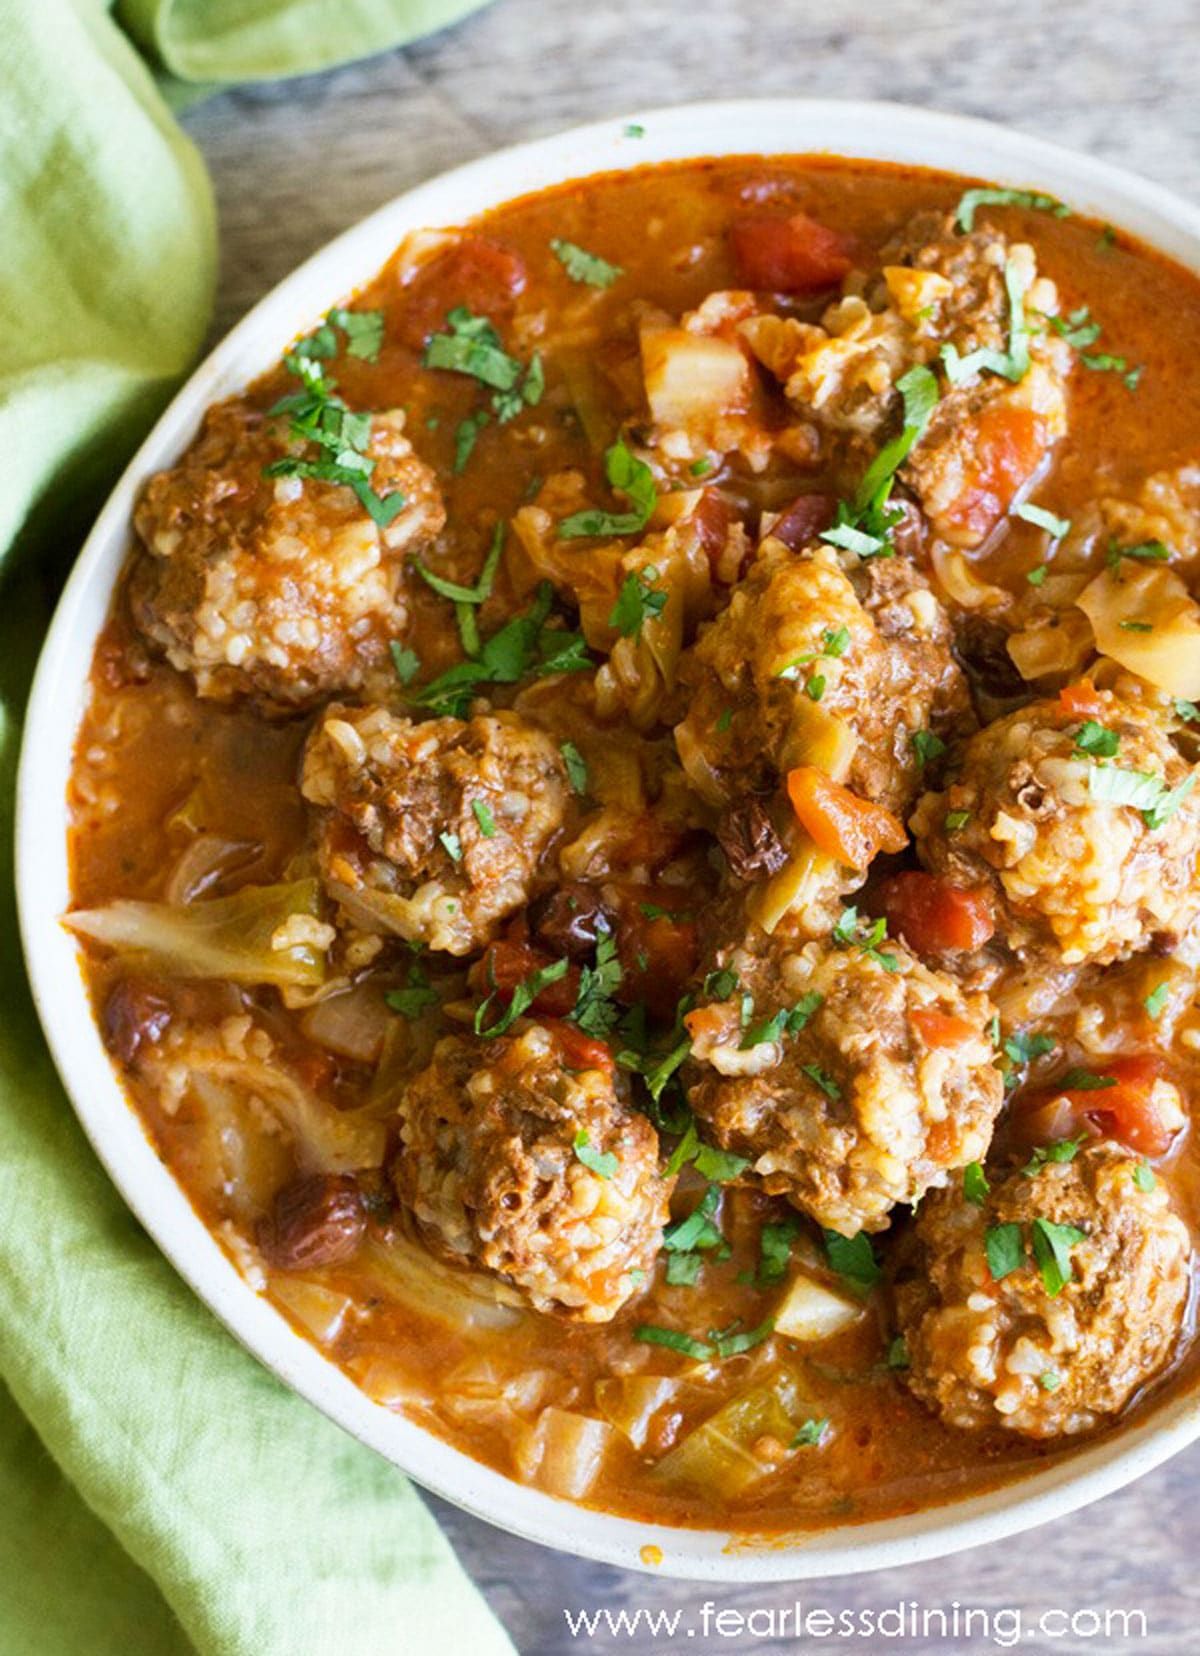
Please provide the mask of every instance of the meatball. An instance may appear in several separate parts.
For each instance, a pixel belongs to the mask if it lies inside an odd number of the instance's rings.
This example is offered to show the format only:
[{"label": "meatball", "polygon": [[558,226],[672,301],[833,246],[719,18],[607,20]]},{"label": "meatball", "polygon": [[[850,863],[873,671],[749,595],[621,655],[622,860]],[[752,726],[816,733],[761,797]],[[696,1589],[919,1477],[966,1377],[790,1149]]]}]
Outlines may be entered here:
[{"label": "meatball", "polygon": [[[822,430],[858,444],[877,445],[900,424],[902,398],[898,383],[913,367],[937,368],[944,349],[957,353],[956,383],[945,387],[926,429],[901,470],[901,480],[912,490],[939,538],[955,546],[974,547],[984,540],[1039,469],[1066,428],[1066,382],[1073,356],[1067,342],[1048,328],[1022,336],[1015,325],[1010,287],[1018,294],[1018,306],[1051,315],[1059,308],[1055,285],[1037,274],[1034,250],[983,226],[964,234],[948,214],[922,211],[883,252],[880,275],[831,305],[818,325],[773,315],[755,318],[742,326],[756,354],[783,384],[790,403]],[[980,350],[1008,358],[1015,330],[1028,346],[1028,366],[1015,381],[969,361]]]},{"label": "meatball", "polygon": [[319,810],[317,855],[324,886],[357,926],[463,956],[492,939],[500,922],[525,903],[538,865],[561,824],[569,793],[564,764],[551,738],[510,712],[477,717],[468,722],[448,717],[415,723],[380,706],[350,707],[335,705],[325,711],[307,740],[300,791]]},{"label": "meatball", "polygon": [[862,598],[831,547],[819,546],[797,555],[768,538],[747,577],[735,588],[730,602],[684,659],[682,673],[691,693],[690,712],[674,732],[680,758],[694,786],[715,806],[753,792],[770,792],[781,775],[798,764],[816,763],[856,792],[899,813],[906,810],[915,794],[919,772],[913,734],[944,723],[965,705],[965,684],[951,654],[948,618],[919,573],[906,559],[889,559],[889,573],[861,572]]},{"label": "meatball", "polygon": [[659,1175],[657,1133],[625,1100],[623,1080],[600,1068],[569,1069],[574,1057],[550,1028],[532,1025],[521,1034],[488,1039],[456,1035],[440,1041],[430,1064],[404,1089],[398,1120],[401,1149],[392,1169],[396,1192],[433,1250],[453,1261],[493,1272],[519,1291],[535,1309],[585,1323],[609,1321],[648,1277],[661,1243],[672,1182]]},{"label": "meatball", "polygon": [[266,477],[264,467],[293,453],[286,420],[270,418],[241,399],[219,404],[207,414],[200,436],[177,466],[152,478],[134,516],[144,549],[130,579],[130,605],[136,625],[177,669],[192,674],[199,695],[226,700],[247,693],[285,708],[304,706],[332,693],[361,689],[371,672],[387,665],[389,643],[404,631],[407,612],[401,588],[401,555],[435,535],[446,518],[436,481],[403,434],[404,414],[396,411],[373,415],[367,454],[375,463],[370,485],[382,498],[402,493],[406,504],[380,529],[348,486],[297,476]]},{"label": "meatball", "polygon": [[1072,697],[1035,703],[987,726],[966,744],[958,777],[944,792],[925,795],[911,820],[920,856],[929,868],[964,886],[986,886],[993,893],[998,929],[1018,953],[1047,952],[1067,963],[1110,963],[1184,932],[1200,912],[1200,790],[1175,795],[1195,774],[1149,709],[1105,692],[1088,692],[1086,715]]},{"label": "meatball", "polygon": [[750,1159],[750,1175],[769,1193],[782,1195],[825,1227],[846,1234],[884,1229],[893,1204],[915,1202],[931,1187],[945,1183],[951,1171],[985,1154],[1004,1092],[985,1027],[993,1011],[985,996],[965,996],[948,976],[924,967],[902,943],[865,939],[840,947],[826,940],[791,945],[778,936],[718,954],[719,968],[705,980],[726,997],[687,1015],[692,1044],[689,1100],[718,1145]]},{"label": "meatball", "polygon": [[[897,1316],[911,1362],[905,1376],[913,1392],[952,1425],[967,1428],[1003,1427],[1037,1439],[1085,1431],[1115,1413],[1169,1361],[1189,1292],[1190,1238],[1171,1207],[1163,1180],[1115,1144],[1093,1141],[1068,1161],[1006,1174],[976,1206],[956,1187],[931,1194],[915,1221],[895,1290]],[[987,1256],[990,1233],[999,1271],[1016,1258],[1016,1267],[995,1281]],[[1071,1269],[1061,1285],[1049,1243]]]}]

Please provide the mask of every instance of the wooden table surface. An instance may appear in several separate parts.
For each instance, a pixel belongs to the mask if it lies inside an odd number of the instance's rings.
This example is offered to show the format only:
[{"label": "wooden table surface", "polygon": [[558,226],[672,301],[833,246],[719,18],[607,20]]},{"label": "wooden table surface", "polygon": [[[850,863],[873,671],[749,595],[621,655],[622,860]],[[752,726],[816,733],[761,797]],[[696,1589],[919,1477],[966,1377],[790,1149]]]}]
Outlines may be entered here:
[{"label": "wooden table surface", "polygon": [[[222,266],[216,330],[222,331],[304,257],[378,204],[443,169],[512,142],[624,110],[708,97],[798,95],[884,98],[993,118],[1112,160],[1200,199],[1200,31],[1195,0],[865,0],[748,0],[704,6],[675,0],[499,0],[491,9],[413,48],[285,86],[228,92],[191,111],[186,121],[215,177],[222,231]],[[1118,1656],[1195,1656],[1200,1644],[1200,1515],[1192,1492],[1200,1461],[1200,1446],[1089,1510],[1013,1540],[919,1567],[819,1583],[726,1591],[626,1574],[517,1541],[434,1500],[434,1509],[524,1656],[555,1656],[573,1650],[776,1652],[804,1650],[974,1653],[1009,1648],[1011,1616],[963,1638],[858,1637],[811,1641],[771,1635],[766,1615],[795,1601],[837,1610],[883,1609],[902,1601],[1024,1612],[1026,1650]],[[744,1630],[693,1636],[572,1637],[564,1608],[679,1610],[698,1619],[707,1599],[749,1618]],[[1147,1618],[1148,1637],[1097,1633],[1089,1610],[1141,1609]],[[1073,1632],[1035,1631],[1032,1618],[1044,1611],[1084,1612]]]}]

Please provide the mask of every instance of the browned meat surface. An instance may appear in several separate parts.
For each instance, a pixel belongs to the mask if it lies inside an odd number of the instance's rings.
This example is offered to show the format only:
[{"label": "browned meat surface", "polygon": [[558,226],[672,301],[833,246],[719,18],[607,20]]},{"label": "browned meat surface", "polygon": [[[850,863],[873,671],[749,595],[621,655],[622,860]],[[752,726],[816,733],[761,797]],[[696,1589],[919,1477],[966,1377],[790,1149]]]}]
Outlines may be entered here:
[{"label": "browned meat surface", "polygon": [[900,943],[884,940],[874,952],[815,941],[801,946],[759,936],[748,945],[719,953],[719,969],[737,979],[716,984],[725,995],[688,1016],[693,1042],[689,1102],[718,1144],[750,1159],[750,1172],[767,1191],[784,1196],[823,1225],[847,1235],[887,1227],[890,1209],[946,1181],[951,1170],[985,1154],[1002,1098],[1002,1082],[985,1028],[993,1010],[984,996],[964,996],[949,976],[927,969]]},{"label": "browned meat surface", "polygon": [[[953,1425],[970,1428],[996,1426],[1040,1438],[1085,1431],[1119,1410],[1136,1389],[1154,1378],[1171,1356],[1188,1295],[1190,1245],[1186,1228],[1172,1210],[1165,1180],[1115,1144],[1093,1143],[1079,1150],[1072,1160],[1005,1175],[977,1205],[957,1185],[932,1194],[918,1215],[896,1291],[896,1308],[910,1363],[906,1379],[915,1393]],[[1020,1263],[997,1281],[989,1266],[988,1237],[996,1254],[999,1226]],[[1052,1240],[1063,1250],[1071,1273],[1064,1286],[1040,1268]]]},{"label": "browned meat surface", "polygon": [[302,706],[329,694],[361,689],[372,670],[387,666],[389,642],[403,633],[407,616],[400,565],[403,554],[433,538],[446,516],[435,476],[414,454],[399,410],[373,416],[367,453],[375,462],[371,485],[379,496],[402,493],[406,505],[381,529],[349,487],[309,477],[264,475],[264,467],[293,453],[285,418],[270,419],[241,399],[219,404],[208,413],[200,437],[176,467],[151,480],[134,519],[144,550],[133,569],[129,598],[138,627],[178,669],[193,674],[199,694],[224,699],[249,693],[286,707]]},{"label": "browned meat surface", "polygon": [[692,696],[687,717],[675,730],[679,755],[694,786],[715,805],[750,792],[768,792],[792,766],[816,762],[857,793],[901,813],[917,791],[918,764],[912,737],[920,730],[944,725],[963,706],[963,681],[951,656],[949,620],[919,572],[906,560],[892,559],[886,576],[854,571],[862,597],[831,547],[815,547],[797,556],[768,539],[746,578],[735,588],[728,607],[705,629],[681,669]]},{"label": "browned meat surface", "polygon": [[1132,704],[1108,692],[1096,692],[1094,712],[1085,715],[1059,700],[1037,702],[986,727],[967,743],[958,777],[944,791],[924,796],[911,821],[925,865],[964,886],[988,886],[994,895],[1004,937],[1019,952],[1046,950],[1068,963],[1109,963],[1184,933],[1200,911],[1200,789],[1170,798],[1194,774],[1148,706]]},{"label": "browned meat surface", "polygon": [[645,1283],[660,1245],[671,1184],[658,1173],[658,1137],[647,1119],[629,1109],[622,1084],[603,1069],[572,1070],[555,1033],[534,1025],[520,1034],[487,1040],[457,1035],[440,1042],[431,1064],[404,1089],[399,1108],[400,1151],[392,1171],[399,1200],[413,1213],[430,1246],[447,1258],[495,1273],[516,1288],[538,1310],[585,1322],[607,1322]]},{"label": "browned meat surface", "polygon": [[478,717],[467,723],[448,717],[415,724],[382,707],[328,708],[308,741],[301,784],[304,797],[318,808],[318,859],[325,886],[364,930],[393,934],[455,954],[465,954],[490,940],[498,924],[525,901],[538,862],[561,825],[568,789],[562,761],[551,738],[510,713]]}]

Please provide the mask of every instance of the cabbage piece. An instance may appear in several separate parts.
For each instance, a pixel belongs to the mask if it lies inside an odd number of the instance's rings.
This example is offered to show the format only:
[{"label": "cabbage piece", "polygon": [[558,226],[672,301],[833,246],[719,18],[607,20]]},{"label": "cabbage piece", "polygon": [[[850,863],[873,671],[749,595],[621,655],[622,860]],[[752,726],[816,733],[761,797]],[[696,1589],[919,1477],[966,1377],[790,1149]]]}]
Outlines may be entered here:
[{"label": "cabbage piece", "polygon": [[610,1423],[620,1431],[636,1449],[644,1449],[653,1416],[675,1396],[681,1385],[680,1380],[656,1375],[627,1375],[599,1380],[595,1389],[597,1404]]},{"label": "cabbage piece", "polygon": [[832,856],[818,848],[798,831],[788,836],[789,861],[778,872],[753,887],[747,899],[747,913],[767,934],[772,934],[786,915],[813,910],[837,897],[844,887],[839,867]]},{"label": "cabbage piece", "polygon": [[775,1332],[798,1341],[816,1343],[828,1339],[861,1319],[866,1312],[862,1303],[834,1291],[802,1272],[797,1272],[774,1316]]},{"label": "cabbage piece", "polygon": [[764,1438],[789,1451],[800,1426],[817,1411],[806,1404],[795,1373],[782,1366],[763,1378],[756,1386],[736,1396],[684,1438],[656,1464],[655,1474],[673,1482],[685,1482],[733,1498],[778,1468],[781,1459],[754,1452]]},{"label": "cabbage piece", "polygon": [[228,897],[181,906],[122,899],[98,909],[73,911],[63,921],[74,932],[118,951],[149,956],[159,969],[188,977],[226,979],[240,984],[319,985],[325,977],[325,952],[334,938],[333,929],[319,920],[319,883],[311,877],[284,884],[243,887]]},{"label": "cabbage piece", "polygon": [[271,1281],[271,1298],[286,1308],[294,1319],[320,1343],[328,1345],[336,1339],[353,1307],[353,1300],[348,1296],[305,1278],[281,1275]]},{"label": "cabbage piece", "polygon": [[615,1437],[614,1428],[606,1422],[553,1406],[549,1406],[542,1411],[533,1433],[529,1456],[532,1480],[550,1493],[566,1499],[580,1500],[589,1492],[599,1473],[608,1448]]},{"label": "cabbage piece", "polygon": [[1116,570],[1106,570],[1089,583],[1076,602],[1091,623],[1098,651],[1174,697],[1190,700],[1200,699],[1200,608],[1179,576],[1169,568],[1151,563],[1133,569],[1125,559]]},{"label": "cabbage piece", "polygon": [[527,1317],[516,1294],[491,1275],[446,1263],[433,1257],[425,1247],[398,1233],[385,1245],[368,1238],[356,1259],[356,1268],[372,1289],[393,1302],[409,1306],[422,1317],[436,1316],[460,1331],[513,1329]]}]

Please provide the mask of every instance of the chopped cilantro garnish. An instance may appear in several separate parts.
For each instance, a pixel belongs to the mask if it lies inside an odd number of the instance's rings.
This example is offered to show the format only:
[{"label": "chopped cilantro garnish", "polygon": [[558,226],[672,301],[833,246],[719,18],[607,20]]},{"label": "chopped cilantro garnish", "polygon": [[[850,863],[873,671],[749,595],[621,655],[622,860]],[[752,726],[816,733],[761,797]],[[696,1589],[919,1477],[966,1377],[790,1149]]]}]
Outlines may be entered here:
[{"label": "chopped cilantro garnish", "polygon": [[642,569],[633,571],[625,577],[616,602],[608,618],[608,623],[623,637],[631,637],[639,635],[646,621],[660,617],[667,603],[668,594],[654,585],[659,573],[655,565],[647,565]]},{"label": "chopped cilantro garnish", "polygon": [[636,457],[623,441],[619,440],[605,453],[605,474],[610,486],[631,501],[632,510],[622,513],[611,513],[589,507],[561,521],[558,526],[559,537],[564,539],[605,535],[621,535],[635,533],[645,527],[655,507],[657,496],[653,474],[647,464]]},{"label": "chopped cilantro garnish", "polygon": [[922,768],[941,757],[946,752],[946,743],[933,732],[926,730],[919,730],[912,733],[912,742],[919,766]]},{"label": "chopped cilantro garnish", "polygon": [[720,1249],[725,1239],[713,1218],[720,1200],[720,1187],[711,1184],[699,1203],[687,1217],[668,1225],[663,1232],[663,1247],[669,1252],[689,1253],[698,1250]]},{"label": "chopped cilantro garnish", "polygon": [[989,1271],[993,1281],[999,1281],[1022,1266],[1025,1260],[1025,1251],[1020,1225],[1016,1223],[1005,1223],[989,1227],[985,1234],[985,1248]]},{"label": "chopped cilantro garnish", "polygon": [[836,1080],[817,1064],[813,1063],[799,1066],[802,1072],[829,1098],[836,1101],[841,1099],[842,1091]]},{"label": "chopped cilantro garnish", "polygon": [[979,1162],[972,1162],[963,1170],[963,1194],[966,1201],[976,1206],[983,1206],[990,1190],[990,1185],[983,1168]]},{"label": "chopped cilantro garnish", "polygon": [[504,547],[505,523],[499,522],[495,527],[491,544],[479,577],[474,586],[469,587],[449,580],[436,574],[425,566],[418,557],[415,561],[415,567],[427,584],[440,595],[458,604],[477,606],[483,604],[491,594],[496,573]]},{"label": "chopped cilantro garnish", "polygon": [[475,379],[492,391],[492,408],[501,424],[511,420],[524,407],[538,403],[544,388],[544,377],[540,358],[536,352],[527,366],[504,350],[495,327],[487,317],[474,315],[466,307],[458,306],[447,315],[448,332],[436,334],[429,340],[422,361],[425,367],[460,373]]},{"label": "chopped cilantro garnish", "polygon": [[336,355],[338,347],[337,331],[343,334],[347,354],[372,363],[376,363],[383,341],[385,320],[383,311],[354,311],[339,307],[331,310],[323,322],[313,333],[298,341],[289,354],[312,361],[328,359]]},{"label": "chopped cilantro garnish", "polygon": [[1034,1258],[1039,1267],[1046,1293],[1055,1298],[1074,1277],[1070,1253],[1071,1248],[1086,1240],[1086,1233],[1074,1226],[1060,1224],[1038,1217],[1032,1221],[1031,1229]]},{"label": "chopped cilantro garnish", "polygon": [[493,814],[488,804],[479,798],[471,801],[471,807],[482,836],[488,839],[495,837],[496,827]]},{"label": "chopped cilantro garnish", "polygon": [[1024,308],[1025,290],[1022,273],[1013,259],[1009,257],[1005,266],[1005,285],[1009,308],[1009,334],[1007,351],[1002,352],[990,347],[980,347],[962,358],[952,344],[943,345],[940,354],[948,382],[955,387],[973,379],[980,372],[989,372],[1015,383],[1023,379],[1030,365],[1029,333]]},{"label": "chopped cilantro garnish", "polygon": [[284,358],[289,371],[303,382],[303,390],[283,397],[268,411],[271,416],[289,415],[289,436],[293,442],[314,445],[323,456],[316,460],[287,455],[263,467],[263,475],[271,478],[293,476],[329,482],[350,488],[377,527],[385,528],[406,504],[406,497],[399,490],[380,496],[371,484],[376,462],[367,453],[371,428],[371,414],[352,412],[334,390],[335,382],[325,376],[320,362],[294,352]]},{"label": "chopped cilantro garnish", "polygon": [[739,988],[739,981],[736,973],[731,968],[721,968],[708,973],[703,982],[703,992],[717,1000],[728,999]]},{"label": "chopped cilantro garnish", "polygon": [[1091,318],[1089,308],[1085,305],[1068,314],[1066,318],[1056,315],[1050,315],[1046,318],[1053,331],[1063,338],[1075,349],[1083,349],[1096,342],[1101,332],[1101,325]]},{"label": "chopped cilantro garnish", "polygon": [[969,232],[973,229],[976,211],[982,206],[1015,206],[1047,212],[1058,218],[1070,216],[1070,208],[1049,194],[1027,190],[992,187],[980,187],[967,190],[960,199],[956,209],[955,224],[960,231]]},{"label": "chopped cilantro garnish", "polygon": [[463,854],[459,836],[451,832],[443,831],[437,836],[447,853],[455,863],[461,862]]},{"label": "chopped cilantro garnish", "polygon": [[869,1292],[880,1279],[882,1272],[869,1236],[866,1232],[860,1232],[850,1238],[832,1230],[824,1229],[823,1234],[826,1255],[830,1268],[857,1291],[863,1293]]},{"label": "chopped cilantro garnish", "polygon": [[899,962],[896,956],[881,950],[880,945],[887,939],[885,919],[881,917],[872,922],[865,917],[860,919],[856,906],[846,905],[833,929],[832,938],[839,945],[845,947],[855,947],[890,973],[898,970]]},{"label": "chopped cilantro garnish", "polygon": [[692,476],[703,477],[709,474],[714,468],[712,460],[707,457],[701,457],[689,465],[689,471]]},{"label": "chopped cilantro garnish", "polygon": [[612,285],[623,273],[623,269],[610,263],[569,241],[556,238],[549,245],[571,280],[577,283],[603,289]]},{"label": "chopped cilantro garnish", "polygon": [[761,1286],[780,1282],[785,1278],[793,1244],[801,1232],[799,1220],[789,1216],[781,1221],[764,1223],[760,1233],[757,1281]]},{"label": "chopped cilantro garnish", "polygon": [[1012,515],[1046,531],[1055,539],[1060,539],[1067,534],[1071,526],[1071,520],[1057,516],[1048,510],[1029,502],[1025,502],[1013,507]]},{"label": "chopped cilantro garnish", "polygon": [[1042,1033],[1027,1033],[1017,1032],[1006,1038],[1003,1044],[1003,1050],[1014,1064],[1026,1065],[1053,1051],[1057,1044],[1054,1038]]},{"label": "chopped cilantro garnish", "polygon": [[1038,1376],[1038,1384],[1045,1392],[1054,1392],[1061,1383],[1061,1377],[1057,1371],[1048,1369],[1041,1372]]},{"label": "chopped cilantro garnish", "polygon": [[830,1426],[828,1418],[817,1419],[811,1418],[802,1423],[789,1444],[791,1449],[820,1446]]},{"label": "chopped cilantro garnish", "polygon": [[1200,707],[1193,701],[1181,699],[1174,699],[1173,708],[1177,717],[1188,722],[1200,722]]},{"label": "chopped cilantro garnish", "polygon": [[623,969],[618,957],[615,939],[606,932],[597,942],[594,966],[586,966],[582,969],[576,1004],[570,1015],[572,1021],[587,1034],[603,1039],[609,1034],[620,1016],[620,1011],[611,998],[621,981]]},{"label": "chopped cilantro garnish", "polygon": [[581,796],[587,794],[588,784],[588,771],[586,763],[575,744],[568,740],[561,743],[559,750],[565,765],[569,782],[574,792]]},{"label": "chopped cilantro garnish", "polygon": [[699,1142],[692,1160],[697,1172],[703,1177],[718,1184],[732,1182],[749,1166],[749,1159],[704,1143]]},{"label": "chopped cilantro garnish", "polygon": [[701,1253],[670,1253],[667,1258],[665,1276],[666,1283],[670,1286],[681,1286],[694,1287],[698,1282],[704,1262]]},{"label": "chopped cilantro garnish", "polygon": [[896,1371],[902,1371],[908,1369],[911,1365],[907,1342],[903,1335],[896,1335],[889,1344],[886,1359],[887,1368]]},{"label": "chopped cilantro garnish", "polygon": [[1086,719],[1075,737],[1075,747],[1078,752],[1097,758],[1113,758],[1119,750],[1120,740],[1118,733],[1106,727],[1094,719]]},{"label": "chopped cilantro garnish", "polygon": [[1027,1178],[1034,1178],[1045,1166],[1066,1164],[1073,1160],[1087,1136],[1081,1134],[1076,1137],[1056,1141],[1050,1144],[1034,1148],[1029,1160],[1020,1171]]},{"label": "chopped cilantro garnish", "polygon": [[476,1009],[473,1022],[474,1032],[483,1038],[493,1038],[505,1033],[519,1017],[527,1011],[542,990],[565,976],[569,968],[569,962],[564,958],[539,969],[513,987],[508,1006],[504,1008],[494,1022],[488,1025],[487,1016],[498,991],[494,990]]},{"label": "chopped cilantro garnish", "polygon": [[970,819],[970,812],[965,810],[954,810],[946,813],[943,820],[946,832],[957,832],[967,825]]},{"label": "chopped cilantro garnish", "polygon": [[460,475],[464,470],[473,452],[480,431],[488,424],[490,416],[486,411],[481,411],[465,418],[458,425],[455,435],[455,456],[452,469],[455,475]]},{"label": "chopped cilantro garnish", "polygon": [[645,129],[643,125],[635,123],[627,123],[623,129],[623,135],[630,138],[642,138],[645,134]]},{"label": "chopped cilantro garnish", "polygon": [[1072,1067],[1054,1083],[1064,1091],[1087,1091],[1106,1090],[1116,1086],[1117,1082],[1114,1077],[1101,1074],[1082,1067]]},{"label": "chopped cilantro garnish", "polygon": [[390,651],[393,664],[397,677],[403,686],[408,686],[419,671],[420,661],[415,652],[409,648],[401,645],[398,640],[393,640],[390,645]]},{"label": "chopped cilantro garnish", "polygon": [[1031,585],[1037,587],[1041,586],[1045,580],[1048,573],[1048,565],[1042,564],[1027,572],[1026,577],[1027,582]]},{"label": "chopped cilantro garnish", "polygon": [[1148,1193],[1156,1189],[1156,1178],[1147,1161],[1143,1158],[1135,1166],[1132,1176],[1136,1188],[1143,1193]]},{"label": "chopped cilantro garnish", "polygon": [[576,1134],[573,1143],[574,1154],[580,1163],[603,1180],[610,1180],[619,1168],[619,1159],[614,1152],[599,1152],[591,1145],[586,1128],[581,1128]]},{"label": "chopped cilantro garnish", "polygon": [[706,1342],[698,1340],[680,1331],[653,1325],[639,1325],[634,1331],[633,1336],[635,1340],[665,1347],[700,1361],[710,1360],[715,1354],[714,1347]]},{"label": "chopped cilantro garnish", "polygon": [[404,987],[385,992],[384,999],[387,1007],[411,1021],[418,1018],[431,1007],[438,1004],[439,996],[431,987],[427,975],[418,962],[413,961],[409,967]]},{"label": "chopped cilantro garnish", "polygon": [[1152,623],[1134,620],[1125,620],[1118,623],[1119,629],[1130,632],[1143,633],[1149,633],[1155,630]]},{"label": "chopped cilantro garnish", "polygon": [[1143,999],[1143,1005],[1147,1014],[1151,1019],[1156,1021],[1164,1010],[1170,995],[1170,986],[1168,982],[1162,981]]},{"label": "chopped cilantro garnish", "polygon": [[477,658],[458,663],[422,689],[413,699],[444,714],[462,715],[479,685],[494,683],[516,683],[528,675],[589,670],[592,666],[580,637],[546,625],[554,596],[549,582],[541,583],[532,609],[511,619],[480,646]]},{"label": "chopped cilantro garnish", "polygon": [[888,503],[895,476],[916,443],[922,438],[939,397],[936,376],[925,366],[914,366],[895,382],[903,400],[903,425],[900,433],[879,451],[862,478],[850,504],[840,503],[835,524],[818,538],[864,558],[891,555],[890,534],[901,514],[888,510]]}]

